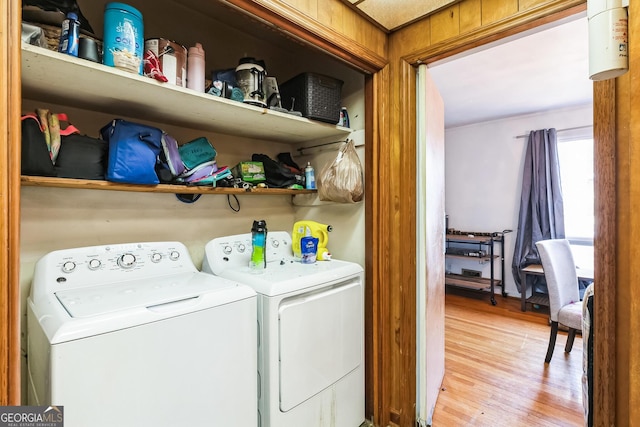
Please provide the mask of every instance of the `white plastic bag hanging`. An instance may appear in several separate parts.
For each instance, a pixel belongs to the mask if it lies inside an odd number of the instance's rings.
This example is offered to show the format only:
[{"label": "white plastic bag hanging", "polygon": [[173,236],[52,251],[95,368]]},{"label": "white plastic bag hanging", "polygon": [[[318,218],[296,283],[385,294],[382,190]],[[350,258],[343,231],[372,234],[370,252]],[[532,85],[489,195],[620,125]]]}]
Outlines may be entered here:
[{"label": "white plastic bag hanging", "polygon": [[321,201],[330,201],[344,203],[354,203],[362,201],[364,194],[364,190],[363,169],[356,151],[353,140],[348,140],[339,150],[335,159],[331,162],[326,164],[321,171],[317,179],[318,193]]}]

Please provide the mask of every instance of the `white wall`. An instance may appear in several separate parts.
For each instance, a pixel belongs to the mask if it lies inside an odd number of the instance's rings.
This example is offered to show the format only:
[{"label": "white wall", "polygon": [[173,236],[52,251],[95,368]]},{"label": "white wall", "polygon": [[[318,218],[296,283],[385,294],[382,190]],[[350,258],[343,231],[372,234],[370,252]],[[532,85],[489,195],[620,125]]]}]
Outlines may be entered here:
[{"label": "white wall", "polygon": [[[518,220],[523,167],[527,138],[516,138],[533,130],[553,127],[559,130],[592,125],[593,110],[592,105],[544,112],[447,129],[445,133],[445,181],[446,213],[449,218],[449,227],[464,231],[497,232],[507,229],[515,230],[505,236],[505,280],[507,293],[511,296],[519,296],[511,272],[511,267]],[[447,259],[447,270],[458,274],[461,268],[481,270],[485,276],[489,276],[489,266],[473,261]],[[499,263],[495,267],[499,273]]]}]

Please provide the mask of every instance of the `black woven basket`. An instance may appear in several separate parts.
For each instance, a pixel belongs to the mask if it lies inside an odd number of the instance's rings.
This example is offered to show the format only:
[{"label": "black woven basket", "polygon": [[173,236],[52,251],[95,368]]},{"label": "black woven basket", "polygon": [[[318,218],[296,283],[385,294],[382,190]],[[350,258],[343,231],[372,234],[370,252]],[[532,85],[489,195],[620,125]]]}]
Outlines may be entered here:
[{"label": "black woven basket", "polygon": [[341,96],[341,92],[343,81],[328,76],[315,73],[308,72],[300,74],[284,83],[279,85],[279,90],[281,97],[282,106],[288,110],[300,111],[304,117],[334,124],[338,124],[342,101]]}]

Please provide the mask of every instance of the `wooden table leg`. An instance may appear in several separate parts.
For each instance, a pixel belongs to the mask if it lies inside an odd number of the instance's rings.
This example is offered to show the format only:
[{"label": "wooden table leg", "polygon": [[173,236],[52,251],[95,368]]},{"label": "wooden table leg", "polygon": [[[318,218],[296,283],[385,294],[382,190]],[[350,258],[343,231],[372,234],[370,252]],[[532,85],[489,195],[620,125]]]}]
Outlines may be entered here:
[{"label": "wooden table leg", "polygon": [[521,286],[521,311],[525,312],[526,310],[526,299],[527,283],[526,279],[527,274],[522,271],[520,272]]}]

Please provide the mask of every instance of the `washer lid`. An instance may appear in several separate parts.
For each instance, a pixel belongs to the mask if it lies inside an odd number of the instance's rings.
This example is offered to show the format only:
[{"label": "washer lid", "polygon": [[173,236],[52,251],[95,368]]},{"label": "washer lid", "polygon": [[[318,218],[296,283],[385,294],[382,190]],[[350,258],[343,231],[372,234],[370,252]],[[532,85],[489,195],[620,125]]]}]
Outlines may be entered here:
[{"label": "washer lid", "polygon": [[304,264],[289,257],[288,259],[276,260],[267,263],[267,268],[258,273],[250,270],[248,266],[242,267],[228,268],[221,271],[220,276],[246,284],[262,295],[275,296],[316,286],[344,280],[350,277],[364,273],[361,266],[355,263],[337,260],[321,261],[311,264]]},{"label": "washer lid", "polygon": [[58,300],[72,318],[87,318],[140,307],[151,307],[195,298],[205,293],[235,288],[237,284],[198,272],[171,275],[106,285],[78,288],[60,291],[55,293]]}]

